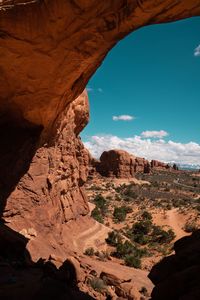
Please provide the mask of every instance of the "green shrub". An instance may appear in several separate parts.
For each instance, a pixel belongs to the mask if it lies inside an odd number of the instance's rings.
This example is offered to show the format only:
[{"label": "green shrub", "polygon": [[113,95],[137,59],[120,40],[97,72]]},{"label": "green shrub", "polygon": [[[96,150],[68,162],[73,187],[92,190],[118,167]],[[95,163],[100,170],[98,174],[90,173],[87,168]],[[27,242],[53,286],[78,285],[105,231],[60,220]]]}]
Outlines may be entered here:
[{"label": "green shrub", "polygon": [[189,221],[185,224],[184,229],[184,231],[188,233],[191,233],[197,230],[198,228],[198,226],[193,222],[189,222]]},{"label": "green shrub", "polygon": [[108,238],[106,238],[106,242],[110,245],[112,246],[116,246],[117,244],[121,243],[122,239],[121,235],[115,231],[110,232],[108,234]]},{"label": "green shrub", "polygon": [[146,250],[144,249],[140,249],[135,245],[126,240],[124,243],[118,243],[116,247],[116,251],[112,255],[118,258],[125,258],[126,255],[130,255],[134,256],[138,258],[140,258],[146,254]]},{"label": "green shrub", "polygon": [[159,183],[156,181],[155,181],[151,183],[151,186],[158,188],[159,187]]},{"label": "green shrub", "polygon": [[99,194],[95,196],[94,201],[94,202],[98,208],[101,208],[105,206],[106,202],[105,198],[101,195]]},{"label": "green shrub", "polygon": [[103,189],[99,186],[93,185],[90,187],[90,190],[99,191]]},{"label": "green shrub", "polygon": [[133,235],[132,238],[133,241],[141,245],[145,245],[149,242],[149,238],[148,236],[143,234],[143,233],[138,234],[140,233]]},{"label": "green shrub", "polygon": [[135,225],[134,223],[131,230],[132,232],[132,234],[148,234],[150,232],[152,224],[151,220],[143,220],[145,221],[140,221],[135,223]]},{"label": "green shrub", "polygon": [[152,216],[148,211],[144,211],[141,216],[143,218],[141,219],[148,220],[152,220]]},{"label": "green shrub", "polygon": [[87,248],[84,253],[85,255],[89,256],[93,256],[94,254],[94,248],[90,247],[91,248]]},{"label": "green shrub", "polygon": [[135,252],[135,248],[132,243],[128,242],[130,241],[126,241],[123,243],[118,243],[116,247],[116,252],[114,254],[116,255],[113,255],[119,258],[123,258],[125,255],[130,254],[134,252]]},{"label": "green shrub", "polygon": [[125,220],[126,218],[127,213],[130,212],[129,208],[125,206],[120,206],[122,207],[115,207],[113,214],[114,217],[116,221],[121,222]]},{"label": "green shrub", "polygon": [[97,207],[93,209],[91,213],[91,216],[97,221],[101,223],[104,223],[103,217],[101,211],[98,207]]},{"label": "green shrub", "polygon": [[125,264],[130,267],[139,268],[141,268],[141,259],[137,257],[135,257],[135,256],[131,254],[132,255],[126,255],[124,259]]},{"label": "green shrub", "polygon": [[106,200],[102,195],[98,194],[93,200],[93,201],[98,209],[100,210],[101,214],[101,215],[105,216],[106,214],[108,209],[108,205]]},{"label": "green shrub", "polygon": [[151,236],[151,241],[154,242],[161,243],[161,244],[165,243],[169,243],[175,238],[175,234],[173,230],[171,229],[170,229],[167,231],[166,231],[159,226],[154,225],[153,228],[153,230]]},{"label": "green shrub", "polygon": [[130,198],[136,199],[138,197],[137,193],[132,189],[134,189],[134,185],[132,184],[131,184],[127,186],[126,187],[123,192],[123,196],[124,195]]}]

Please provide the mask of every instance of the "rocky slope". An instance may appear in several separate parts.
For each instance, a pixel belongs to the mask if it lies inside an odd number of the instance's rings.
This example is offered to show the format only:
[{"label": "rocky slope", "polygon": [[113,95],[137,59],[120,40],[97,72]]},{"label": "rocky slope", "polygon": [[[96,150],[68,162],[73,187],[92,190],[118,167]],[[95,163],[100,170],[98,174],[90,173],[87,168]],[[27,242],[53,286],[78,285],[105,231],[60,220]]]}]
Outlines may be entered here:
[{"label": "rocky slope", "polygon": [[99,161],[95,159],[90,158],[90,165],[89,176],[95,176],[99,174],[106,177],[129,178],[132,178],[137,172],[146,173],[150,173],[154,169],[166,169],[170,167],[162,162],[154,160],[150,161],[140,157],[137,157],[123,150],[110,150],[108,151],[104,151],[101,156]]}]

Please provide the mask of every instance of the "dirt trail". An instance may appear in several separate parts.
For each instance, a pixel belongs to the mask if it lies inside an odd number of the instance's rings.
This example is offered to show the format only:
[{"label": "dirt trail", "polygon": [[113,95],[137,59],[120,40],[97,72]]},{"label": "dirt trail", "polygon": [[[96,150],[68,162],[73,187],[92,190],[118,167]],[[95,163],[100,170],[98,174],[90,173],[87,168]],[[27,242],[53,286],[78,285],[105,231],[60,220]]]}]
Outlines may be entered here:
[{"label": "dirt trail", "polygon": [[177,240],[188,234],[182,229],[186,221],[186,216],[183,216],[185,215],[179,213],[177,208],[175,208],[164,212],[164,214],[162,213],[157,213],[154,217],[154,221],[156,225],[162,226],[166,225],[173,229],[176,235],[175,241],[176,240]]},{"label": "dirt trail", "polygon": [[176,235],[176,240],[186,235],[186,232],[182,229],[183,225],[183,223],[181,221],[180,216],[177,211],[177,209],[174,209],[167,211],[167,216],[168,224],[174,231]]},{"label": "dirt trail", "polygon": [[93,226],[77,235],[74,240],[73,242],[75,249],[79,252],[84,252],[84,250],[90,247],[94,247],[92,248],[97,249],[100,247],[101,247],[105,248],[106,246],[105,238],[108,236],[108,232],[112,230],[111,229],[99,223],[94,220],[94,226]]}]

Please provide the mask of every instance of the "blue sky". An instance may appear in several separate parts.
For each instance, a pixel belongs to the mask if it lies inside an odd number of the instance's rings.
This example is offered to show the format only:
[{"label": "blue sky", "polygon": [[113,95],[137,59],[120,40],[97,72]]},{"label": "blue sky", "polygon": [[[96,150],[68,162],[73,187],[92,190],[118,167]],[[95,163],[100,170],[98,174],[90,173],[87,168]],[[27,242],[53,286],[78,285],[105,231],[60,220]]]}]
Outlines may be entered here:
[{"label": "blue sky", "polygon": [[[182,163],[184,160],[192,164],[200,163],[200,123],[199,119],[200,109],[200,46],[200,17],[198,17],[171,23],[144,27],[131,34],[117,44],[110,52],[100,67],[91,79],[87,86],[89,95],[91,116],[89,125],[84,130],[80,136],[94,156],[98,157],[103,150],[107,150],[111,147],[121,148],[150,159],[159,157],[162,161],[174,161]],[[159,151],[163,144],[166,151]],[[124,115],[130,117],[119,117]],[[167,152],[171,152],[171,157]]]}]

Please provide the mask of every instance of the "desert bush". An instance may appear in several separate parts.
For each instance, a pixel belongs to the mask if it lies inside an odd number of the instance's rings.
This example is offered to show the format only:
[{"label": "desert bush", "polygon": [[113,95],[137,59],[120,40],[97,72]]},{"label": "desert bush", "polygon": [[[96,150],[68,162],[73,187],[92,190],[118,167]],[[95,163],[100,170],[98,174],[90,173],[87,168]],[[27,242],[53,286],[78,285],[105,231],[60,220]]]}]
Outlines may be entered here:
[{"label": "desert bush", "polygon": [[149,238],[148,236],[143,234],[144,233],[139,233],[134,235],[133,234],[132,239],[133,241],[141,245],[145,245],[149,242]]},{"label": "desert bush", "polygon": [[114,188],[114,184],[111,182],[107,182],[105,186],[107,188],[105,189]]},{"label": "desert bush", "polygon": [[118,194],[116,194],[115,199],[117,201],[121,201],[122,199],[120,195]]},{"label": "desert bush", "polygon": [[114,190],[120,194],[124,201],[130,201],[137,198],[138,196],[136,192],[134,190],[135,184],[132,183],[128,185],[124,184],[121,185],[115,188],[117,189]]},{"label": "desert bush", "polygon": [[105,261],[110,258],[110,256],[109,252],[105,251],[97,251],[96,250],[95,255],[100,259],[98,260]]},{"label": "desert bush", "polygon": [[115,253],[114,251],[114,256],[118,257],[119,258],[123,258],[125,255],[130,254],[134,252],[135,252],[135,248],[132,243],[128,242],[130,241],[125,241],[124,243],[122,242],[117,244],[116,249]]},{"label": "desert bush", "polygon": [[95,278],[90,279],[89,283],[90,283],[91,286],[95,291],[100,292],[104,291],[107,287],[102,279],[94,277]]},{"label": "desert bush", "polygon": [[115,207],[113,214],[114,217],[116,221],[121,222],[125,220],[126,218],[127,213],[132,212],[132,209],[130,207],[124,206],[120,206],[122,207]]},{"label": "desert bush", "polygon": [[153,181],[152,183],[151,181],[151,186],[157,188],[159,187],[159,182],[155,181]]},{"label": "desert bush", "polygon": [[141,268],[141,259],[137,257],[133,256],[135,255],[129,254],[131,255],[126,255],[124,259],[125,265],[130,266],[128,267]]},{"label": "desert bush", "polygon": [[115,191],[118,193],[122,193],[126,186],[125,182],[124,184],[122,184],[118,186],[115,187]]},{"label": "desert bush", "polygon": [[118,244],[122,242],[122,238],[120,234],[115,231],[110,232],[108,234],[108,238],[106,238],[106,242],[110,245],[112,246],[116,246]]},{"label": "desert bush", "polygon": [[91,248],[87,248],[84,252],[85,255],[89,256],[93,256],[94,254],[94,248],[90,247]]},{"label": "desert bush", "polygon": [[103,189],[99,186],[97,186],[93,184],[90,188],[90,190],[97,191],[99,191]]},{"label": "desert bush", "polygon": [[184,228],[183,228],[185,232],[190,233],[191,233],[197,230],[198,228],[198,227],[193,220],[193,223],[192,221],[188,221],[185,225]]},{"label": "desert bush", "polygon": [[134,223],[131,230],[132,232],[132,234],[148,234],[150,232],[152,224],[151,220],[143,220],[145,221],[140,221],[135,223],[135,225]]},{"label": "desert bush", "polygon": [[140,221],[133,224],[132,228],[127,230],[126,234],[132,241],[141,245],[144,245],[152,243],[158,243],[160,244],[169,243],[175,238],[175,234],[173,230],[171,228],[167,231],[163,229],[159,226],[154,225],[151,220],[143,220],[145,221]]},{"label": "desert bush", "polygon": [[183,206],[188,203],[183,199],[172,199],[172,205],[176,208]]},{"label": "desert bush", "polygon": [[141,249],[137,247],[137,246],[126,240],[125,242],[118,243],[116,247],[116,250],[112,255],[118,258],[123,258],[124,260],[127,255],[131,255],[137,258],[141,258],[142,256],[146,255],[146,249]]},{"label": "desert bush", "polygon": [[101,223],[104,223],[104,221],[101,211],[98,207],[97,207],[93,209],[91,213],[91,216],[97,221]]},{"label": "desert bush", "polygon": [[93,201],[98,208],[102,210],[106,209],[107,208],[107,204],[106,200],[102,195],[98,194],[94,199]]},{"label": "desert bush", "polygon": [[152,220],[152,216],[148,211],[144,211],[141,215],[142,219],[147,220]]},{"label": "desert bush", "polygon": [[133,184],[129,184],[128,187],[127,185],[123,192],[123,196],[124,195],[127,197],[135,199],[138,197],[137,193],[132,189],[134,189],[134,185]]},{"label": "desert bush", "polygon": [[166,231],[159,226],[153,225],[153,230],[151,236],[151,241],[154,242],[161,243],[161,244],[165,243],[169,243],[175,238],[175,234],[173,230],[171,229],[170,229],[167,231]]}]

